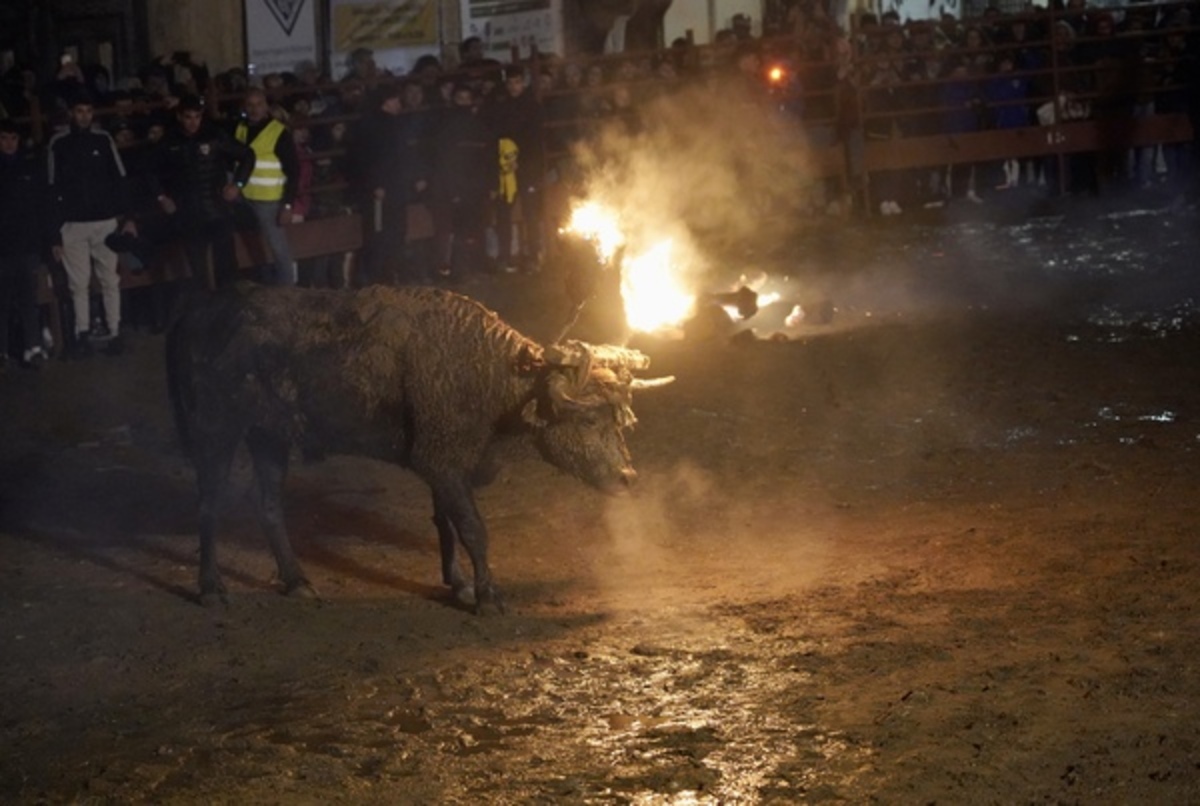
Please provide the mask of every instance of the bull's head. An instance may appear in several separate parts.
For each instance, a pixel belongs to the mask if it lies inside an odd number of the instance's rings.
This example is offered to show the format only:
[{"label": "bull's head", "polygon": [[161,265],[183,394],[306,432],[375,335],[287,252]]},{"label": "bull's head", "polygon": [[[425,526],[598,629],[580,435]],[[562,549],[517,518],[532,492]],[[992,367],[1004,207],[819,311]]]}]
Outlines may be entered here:
[{"label": "bull's head", "polygon": [[523,417],[534,429],[536,443],[543,456],[554,465],[603,490],[616,491],[631,484],[636,475],[632,467],[623,432],[637,421],[631,406],[633,390],[660,387],[673,381],[672,376],[650,380],[633,378],[633,372],[649,367],[649,358],[639,351],[607,345],[591,345],[581,342],[570,341],[547,347],[543,354],[544,385],[524,409]]}]

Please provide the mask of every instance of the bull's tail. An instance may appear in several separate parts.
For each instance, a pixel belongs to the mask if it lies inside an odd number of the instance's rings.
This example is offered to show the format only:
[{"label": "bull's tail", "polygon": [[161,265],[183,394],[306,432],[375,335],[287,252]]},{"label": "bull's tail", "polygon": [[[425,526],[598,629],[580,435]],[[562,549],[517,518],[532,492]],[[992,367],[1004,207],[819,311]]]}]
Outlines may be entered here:
[{"label": "bull's tail", "polygon": [[193,457],[193,446],[191,420],[196,404],[196,391],[194,385],[193,358],[190,347],[191,339],[187,336],[187,317],[180,317],[173,323],[167,334],[166,341],[166,363],[168,390],[177,432],[184,451],[189,457]]}]

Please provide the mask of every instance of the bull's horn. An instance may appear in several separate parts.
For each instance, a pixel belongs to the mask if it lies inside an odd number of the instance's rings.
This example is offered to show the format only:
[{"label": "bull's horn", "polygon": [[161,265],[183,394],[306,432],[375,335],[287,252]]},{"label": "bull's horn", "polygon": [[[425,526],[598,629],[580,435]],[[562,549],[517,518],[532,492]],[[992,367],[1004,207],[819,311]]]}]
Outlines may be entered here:
[{"label": "bull's horn", "polygon": [[631,379],[631,389],[637,390],[657,388],[665,386],[675,381],[675,376],[663,376],[663,377],[648,379]]}]

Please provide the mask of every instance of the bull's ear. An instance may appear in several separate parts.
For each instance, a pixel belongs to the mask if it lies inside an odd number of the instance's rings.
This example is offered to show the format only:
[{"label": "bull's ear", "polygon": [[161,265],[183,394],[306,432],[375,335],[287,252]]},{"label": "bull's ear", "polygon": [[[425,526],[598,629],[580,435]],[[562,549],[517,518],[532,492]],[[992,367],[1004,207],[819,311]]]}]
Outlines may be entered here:
[{"label": "bull's ear", "polygon": [[541,428],[548,424],[546,420],[539,415],[538,408],[538,402],[536,398],[527,402],[523,408],[522,413],[522,420],[529,425],[536,428]]}]

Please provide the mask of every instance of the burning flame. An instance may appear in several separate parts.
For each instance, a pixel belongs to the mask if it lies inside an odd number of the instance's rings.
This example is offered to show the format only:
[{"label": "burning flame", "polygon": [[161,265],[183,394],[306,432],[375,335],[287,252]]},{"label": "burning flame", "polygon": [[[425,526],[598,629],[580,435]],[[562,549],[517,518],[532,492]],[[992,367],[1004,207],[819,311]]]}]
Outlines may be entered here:
[{"label": "burning flame", "polygon": [[592,243],[600,259],[606,266],[610,264],[616,252],[625,242],[616,213],[595,201],[588,201],[575,206],[564,231],[579,235]]},{"label": "burning flame", "polygon": [[[693,312],[696,296],[687,289],[679,266],[672,256],[673,244],[670,239],[661,239],[646,249],[627,249],[619,267],[621,274],[620,286],[626,318],[630,327],[638,331],[651,332],[680,324]],[[617,251],[627,243],[618,214],[612,209],[596,201],[588,201],[576,205],[563,231],[581,236],[592,244],[605,267],[612,266]]]},{"label": "burning flame", "polygon": [[691,314],[696,297],[687,291],[671,258],[673,244],[670,239],[664,239],[642,254],[632,255],[627,254],[622,267],[621,289],[628,325],[636,330],[650,332],[681,323]]}]

